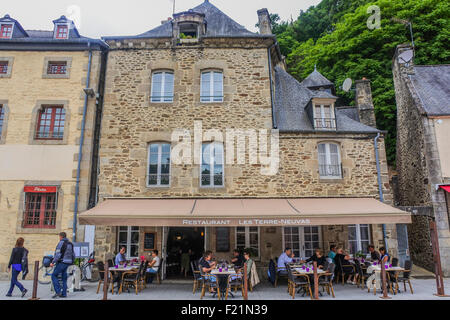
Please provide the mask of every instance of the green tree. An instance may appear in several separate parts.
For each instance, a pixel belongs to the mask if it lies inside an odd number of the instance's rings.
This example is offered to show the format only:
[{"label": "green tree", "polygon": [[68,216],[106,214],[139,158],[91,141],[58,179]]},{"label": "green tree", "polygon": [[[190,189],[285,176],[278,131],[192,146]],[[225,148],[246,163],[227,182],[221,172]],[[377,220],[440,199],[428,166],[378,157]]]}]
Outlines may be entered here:
[{"label": "green tree", "polygon": [[[365,77],[371,80],[378,128],[388,131],[386,141],[389,164],[395,164],[396,132],[396,113],[395,94],[392,75],[392,60],[397,44],[411,42],[409,27],[392,20],[392,17],[412,21],[416,53],[415,64],[430,64],[449,63],[450,59],[449,39],[450,35],[450,2],[442,0],[380,0],[371,2],[362,0],[352,1],[323,0],[317,7],[313,7],[301,14],[298,20],[288,26],[286,30],[277,35],[283,54],[287,56],[288,69],[297,79],[302,80],[313,70],[316,63],[319,71],[336,84],[338,95],[342,97],[338,103],[346,105],[354,103],[354,94],[341,91],[339,87],[346,78],[359,79]],[[367,27],[367,21],[370,15],[366,12],[369,5],[377,5],[381,10],[381,28],[372,30]],[[324,15],[323,21],[319,21],[320,14]],[[325,14],[325,9],[335,10]]]}]

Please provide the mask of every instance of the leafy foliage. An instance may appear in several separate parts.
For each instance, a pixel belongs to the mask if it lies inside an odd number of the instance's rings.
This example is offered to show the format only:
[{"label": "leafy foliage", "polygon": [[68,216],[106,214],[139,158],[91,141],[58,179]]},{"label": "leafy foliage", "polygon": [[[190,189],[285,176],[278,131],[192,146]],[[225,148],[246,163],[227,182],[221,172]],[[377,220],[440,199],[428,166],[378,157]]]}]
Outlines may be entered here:
[{"label": "leafy foliage", "polygon": [[[395,93],[392,75],[392,58],[398,44],[411,42],[409,27],[391,19],[398,18],[412,22],[416,53],[415,64],[436,64],[449,63],[450,59],[450,2],[443,0],[379,0],[375,1],[361,0],[323,0],[320,4],[301,13],[297,20],[291,23],[275,20],[274,32],[277,36],[282,52],[286,56],[290,73],[299,80],[304,79],[314,68],[316,64],[319,71],[336,84],[338,94],[341,98],[339,104],[354,104],[354,92],[347,93],[338,88],[346,78],[359,79],[365,77],[371,80],[378,128],[389,131],[386,138],[388,160],[390,164],[395,164],[396,130],[396,112]],[[381,28],[372,30],[367,27],[367,21],[371,14],[366,11],[370,5],[377,5],[381,10]]]}]

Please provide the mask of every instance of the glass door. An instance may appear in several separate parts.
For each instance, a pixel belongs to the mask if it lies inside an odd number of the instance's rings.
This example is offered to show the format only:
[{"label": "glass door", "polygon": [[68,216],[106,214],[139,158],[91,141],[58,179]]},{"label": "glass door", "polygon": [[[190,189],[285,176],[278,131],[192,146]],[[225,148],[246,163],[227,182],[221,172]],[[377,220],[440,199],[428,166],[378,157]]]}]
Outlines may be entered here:
[{"label": "glass door", "polygon": [[139,227],[120,227],[119,230],[118,241],[119,247],[117,251],[119,251],[122,246],[126,247],[126,257],[128,260],[140,257],[139,256]]}]

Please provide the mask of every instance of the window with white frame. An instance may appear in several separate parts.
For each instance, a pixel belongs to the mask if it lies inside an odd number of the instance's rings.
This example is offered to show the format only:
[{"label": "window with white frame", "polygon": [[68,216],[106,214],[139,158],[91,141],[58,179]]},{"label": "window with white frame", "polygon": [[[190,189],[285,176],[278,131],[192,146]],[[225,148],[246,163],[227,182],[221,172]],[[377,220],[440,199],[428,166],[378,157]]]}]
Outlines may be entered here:
[{"label": "window with white frame", "polygon": [[201,75],[201,102],[223,102],[223,73],[219,71],[204,71]]},{"label": "window with white frame", "polygon": [[318,145],[318,151],[319,173],[321,179],[342,179],[342,171],[341,158],[339,149],[339,145],[334,143],[322,143]]},{"label": "window with white frame", "polygon": [[320,227],[316,226],[311,226],[307,227],[283,227],[283,240],[284,248],[291,248],[296,257],[300,257],[304,258],[312,256],[314,253],[314,249],[320,248],[321,241],[320,238]]},{"label": "window with white frame", "polygon": [[260,255],[259,248],[259,227],[237,227],[236,230],[236,248],[242,251],[249,248],[255,250],[253,251],[257,252],[257,257],[261,256]]},{"label": "window with white frame", "polygon": [[223,143],[214,142],[212,143],[204,143],[202,146],[202,154],[201,177],[201,187],[211,187],[211,188],[224,186],[224,150]]},{"label": "window with white frame", "polygon": [[174,96],[174,73],[171,71],[159,71],[153,73],[152,76],[151,102],[160,103],[169,103],[173,102]]},{"label": "window with white frame", "polygon": [[153,187],[168,187],[170,184],[170,176],[171,154],[171,145],[167,143],[153,143],[149,145],[149,153],[148,186]]},{"label": "window with white frame", "polygon": [[314,124],[316,129],[336,129],[336,121],[334,111],[334,109],[332,105],[315,105],[314,108]]},{"label": "window with white frame", "polygon": [[360,225],[349,225],[348,228],[349,235],[348,237],[349,245],[349,249],[351,254],[356,254],[357,252],[361,252],[364,254],[368,254],[368,247],[370,243],[370,226],[367,224],[362,224]]},{"label": "window with white frame", "polygon": [[139,255],[139,227],[129,227],[123,226],[125,227],[119,227],[118,238],[118,246],[117,251],[119,251],[121,247],[126,247],[126,255],[127,259],[137,258]]}]

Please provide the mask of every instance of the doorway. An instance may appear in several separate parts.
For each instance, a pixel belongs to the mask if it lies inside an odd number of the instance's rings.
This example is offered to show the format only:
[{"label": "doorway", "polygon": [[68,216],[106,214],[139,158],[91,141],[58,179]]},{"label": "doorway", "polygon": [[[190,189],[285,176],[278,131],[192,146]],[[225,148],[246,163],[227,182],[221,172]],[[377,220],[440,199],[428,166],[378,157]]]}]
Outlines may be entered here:
[{"label": "doorway", "polygon": [[291,249],[297,258],[308,258],[312,256],[315,248],[321,248],[321,228],[318,226],[309,226],[307,227],[283,227],[283,250],[286,248],[291,248]]},{"label": "doorway", "polygon": [[[189,260],[192,261],[200,259],[205,249],[205,228],[198,227],[194,228],[187,228],[178,227],[174,228],[169,228],[167,239],[167,253],[166,274],[167,278],[184,278],[184,274],[181,274],[181,268],[182,254],[189,254]],[[188,274],[192,274],[190,270],[189,270]]]}]

